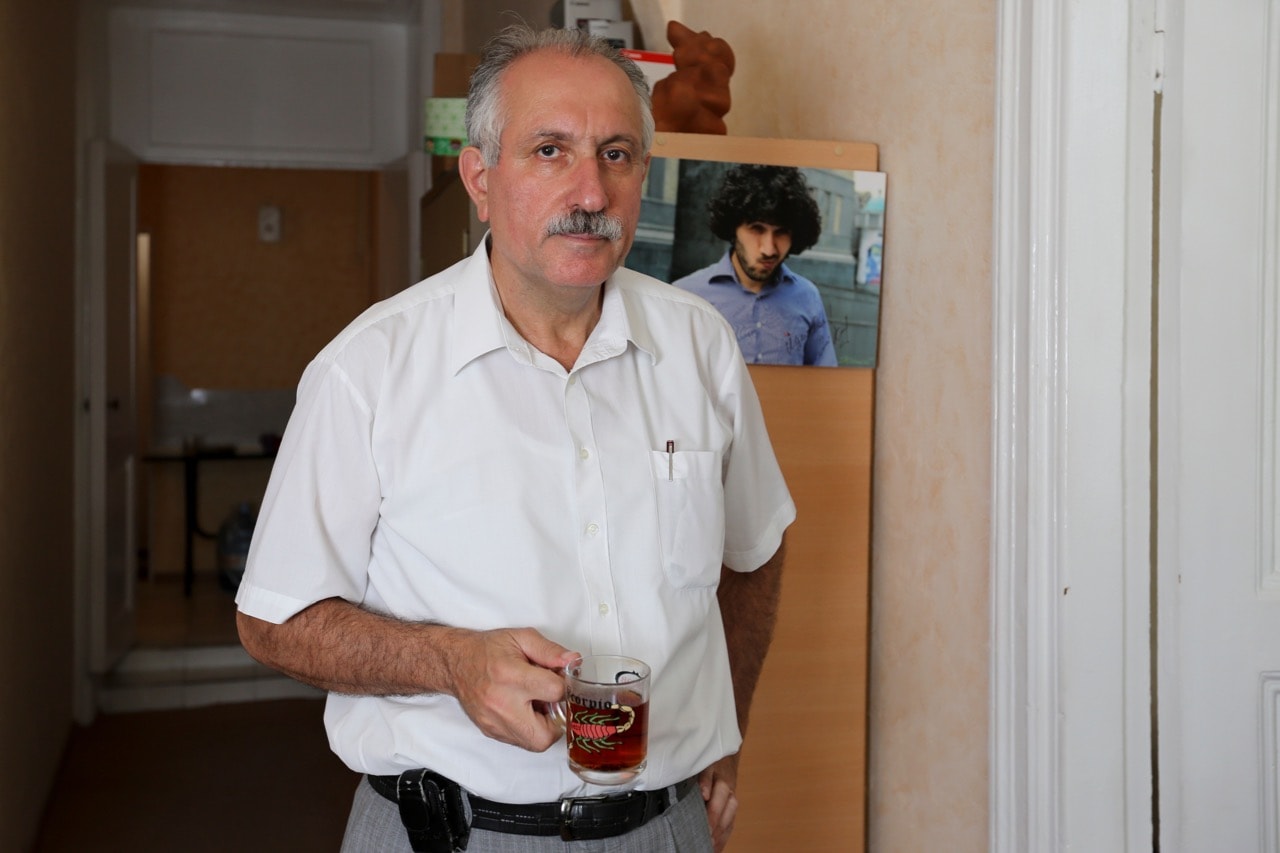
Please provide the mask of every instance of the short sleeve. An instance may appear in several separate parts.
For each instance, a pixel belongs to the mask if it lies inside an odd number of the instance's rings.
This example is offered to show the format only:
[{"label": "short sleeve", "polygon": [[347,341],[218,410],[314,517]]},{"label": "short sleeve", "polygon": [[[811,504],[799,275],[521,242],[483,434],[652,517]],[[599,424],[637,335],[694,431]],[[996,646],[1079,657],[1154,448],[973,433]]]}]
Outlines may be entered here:
[{"label": "short sleeve", "polygon": [[795,520],[796,510],[771,444],[757,394],[747,368],[740,355],[735,353],[723,387],[733,415],[733,442],[724,464],[725,538],[724,564],[734,571],[752,571],[766,562],[779,549],[785,529]]},{"label": "short sleeve", "polygon": [[298,398],[283,437],[258,517],[244,577],[236,598],[240,611],[277,624],[317,601],[336,596],[360,604],[367,586],[371,537],[378,518],[380,487],[372,452],[372,410],[341,366],[323,355],[310,363],[299,385]]}]

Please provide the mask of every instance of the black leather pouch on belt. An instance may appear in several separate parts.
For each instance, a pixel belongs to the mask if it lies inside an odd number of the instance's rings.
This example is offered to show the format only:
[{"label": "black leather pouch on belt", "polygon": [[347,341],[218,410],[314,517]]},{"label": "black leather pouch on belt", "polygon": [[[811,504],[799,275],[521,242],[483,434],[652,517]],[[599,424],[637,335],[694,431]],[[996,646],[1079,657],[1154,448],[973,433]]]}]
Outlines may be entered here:
[{"label": "black leather pouch on belt", "polygon": [[403,772],[398,779],[398,802],[401,820],[407,831],[412,849],[418,853],[457,853],[466,849],[470,832],[463,792],[458,784],[440,775],[425,769],[415,769]]}]

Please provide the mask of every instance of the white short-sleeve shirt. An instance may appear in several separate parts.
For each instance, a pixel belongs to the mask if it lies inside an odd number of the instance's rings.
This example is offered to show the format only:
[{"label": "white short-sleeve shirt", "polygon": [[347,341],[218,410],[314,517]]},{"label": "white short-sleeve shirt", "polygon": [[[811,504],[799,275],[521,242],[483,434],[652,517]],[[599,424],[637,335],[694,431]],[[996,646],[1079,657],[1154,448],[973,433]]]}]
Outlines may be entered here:
[{"label": "white short-sleeve shirt", "polygon": [[[483,244],[471,258],[368,309],[322,351],[306,369],[265,495],[237,603],[242,612],[277,624],[317,601],[336,596],[400,618],[481,630],[529,626],[575,652],[628,654],[652,665],[649,764],[637,787],[657,788],[676,783],[737,749],[741,743],[716,592],[722,563],[737,571],[752,571],[774,554],[796,513],[769,442],[756,394],[732,332],[718,312],[699,297],[622,268],[605,284],[601,318],[570,372],[526,342],[502,314]],[[330,694],[324,715],[331,747],[353,771],[386,775],[426,766],[486,798],[508,802],[534,802],[599,792],[568,771],[564,743],[535,754],[481,735],[452,696],[373,697]]]}]

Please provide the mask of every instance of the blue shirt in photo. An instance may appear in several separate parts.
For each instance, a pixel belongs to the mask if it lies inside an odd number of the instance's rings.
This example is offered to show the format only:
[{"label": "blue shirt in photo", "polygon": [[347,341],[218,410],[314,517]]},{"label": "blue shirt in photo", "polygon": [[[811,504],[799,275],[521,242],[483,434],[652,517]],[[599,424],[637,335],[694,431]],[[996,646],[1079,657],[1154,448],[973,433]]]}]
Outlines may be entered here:
[{"label": "blue shirt in photo", "polygon": [[817,287],[813,282],[792,272],[784,263],[773,280],[756,294],[740,285],[727,250],[720,261],[673,282],[675,286],[703,297],[714,305],[729,322],[734,330],[747,363],[835,366],[837,362],[825,310]]}]

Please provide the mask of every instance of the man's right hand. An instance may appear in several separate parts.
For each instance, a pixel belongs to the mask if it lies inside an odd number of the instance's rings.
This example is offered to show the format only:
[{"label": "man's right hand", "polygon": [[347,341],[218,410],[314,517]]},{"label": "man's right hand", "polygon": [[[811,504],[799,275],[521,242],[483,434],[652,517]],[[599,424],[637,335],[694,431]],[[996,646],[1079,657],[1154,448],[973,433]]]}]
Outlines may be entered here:
[{"label": "man's right hand", "polygon": [[529,628],[474,632],[458,630],[449,632],[443,646],[453,694],[469,717],[484,734],[497,740],[536,752],[544,751],[557,741],[563,732],[558,724],[539,709],[564,697],[564,680],[559,671],[580,656]]}]

